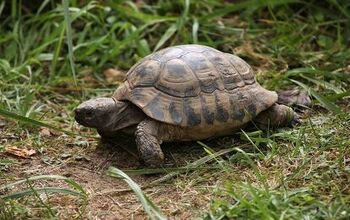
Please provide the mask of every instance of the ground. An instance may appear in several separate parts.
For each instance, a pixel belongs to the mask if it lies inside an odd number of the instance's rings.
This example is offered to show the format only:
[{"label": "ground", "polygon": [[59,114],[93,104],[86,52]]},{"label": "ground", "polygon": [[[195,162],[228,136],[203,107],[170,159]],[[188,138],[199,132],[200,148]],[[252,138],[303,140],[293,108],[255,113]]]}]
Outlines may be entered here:
[{"label": "ground", "polygon": [[[109,144],[104,144],[97,140],[91,139],[87,142],[81,143],[68,136],[63,136],[56,131],[54,136],[48,129],[41,129],[48,133],[41,137],[41,145],[46,146],[42,152],[38,152],[29,158],[23,158],[6,153],[1,153],[0,159],[11,159],[14,164],[3,170],[0,185],[7,184],[16,179],[39,175],[59,174],[73,179],[85,189],[88,195],[86,210],[83,216],[90,219],[125,219],[133,216],[136,220],[146,218],[142,207],[136,197],[130,191],[127,185],[124,181],[109,176],[105,173],[110,165],[123,169],[133,169],[142,167],[139,160],[120,147]],[[194,217],[206,209],[211,196],[208,189],[192,187],[191,179],[190,180],[172,181],[172,184],[164,184],[146,188],[145,191],[155,203],[159,205],[165,213],[175,218],[186,219]],[[72,216],[77,216],[82,205],[79,200],[70,195],[50,196],[49,200],[53,207],[57,207],[58,217],[68,220]],[[3,127],[2,147],[24,145],[32,148],[31,140],[23,133],[15,134]],[[173,151],[169,150],[175,145],[170,145],[165,147],[168,157],[174,158],[179,165],[184,163],[184,157],[191,159],[186,151],[187,145]],[[133,178],[139,185],[145,186],[162,176],[159,175],[146,175]],[[66,184],[55,181],[48,181],[40,184],[41,187],[53,185],[62,187]],[[203,149],[196,147],[191,152],[199,151],[203,154]],[[129,141],[134,141],[129,137]]]},{"label": "ground", "polygon": [[[8,184],[16,180],[39,175],[60,175],[71,178],[81,185],[87,194],[86,200],[73,195],[53,194],[39,197],[44,201],[31,197],[24,197],[18,201],[23,207],[23,212],[12,210],[19,219],[25,216],[37,217],[48,215],[46,208],[41,203],[49,204],[51,211],[61,219],[81,218],[94,219],[145,219],[146,215],[138,199],[123,180],[111,177],[107,173],[108,167],[113,166],[124,170],[144,168],[138,159],[123,149],[126,145],[133,153],[136,149],[132,137],[127,138],[122,148],[122,142],[110,143],[103,143],[98,139],[94,138],[94,131],[83,128],[82,132],[91,138],[69,136],[46,128],[39,129],[37,139],[25,132],[11,129],[15,124],[6,121],[5,125],[1,129],[3,135],[1,146],[5,149],[12,146],[21,146],[27,149],[35,149],[36,153],[28,158],[19,157],[5,151],[0,155],[0,159],[10,159],[12,163],[7,166],[2,165],[2,176],[0,185]],[[308,128],[308,120],[315,126],[321,126],[323,132],[328,132],[328,134],[318,134],[325,138],[334,135],[341,146],[339,150],[330,144],[328,149],[312,151],[300,148],[297,152],[309,154],[307,163],[297,155],[298,160],[293,160],[293,151],[288,144],[280,144],[284,149],[270,149],[259,144],[265,159],[253,159],[258,163],[255,168],[261,172],[266,181],[261,181],[255,171],[239,158],[239,152],[226,154],[216,159],[222,167],[218,170],[214,163],[210,163],[215,170],[198,168],[178,175],[152,186],[148,186],[151,182],[161,179],[164,174],[153,174],[132,176],[138,185],[142,186],[144,191],[161,209],[170,219],[190,219],[202,216],[210,208],[208,204],[223,196],[221,191],[226,183],[226,179],[249,181],[259,188],[266,183],[270,189],[278,189],[283,184],[287,184],[291,188],[295,189],[311,187],[316,191],[321,190],[324,195],[330,195],[333,199],[326,196],[327,200],[339,199],[335,191],[344,195],[350,193],[350,187],[348,183],[350,176],[347,170],[350,166],[348,139],[341,136],[349,132],[349,120],[348,116],[337,128],[328,129],[332,122],[336,121],[341,123],[336,117],[330,115],[326,117],[327,113],[320,108],[317,115],[304,114],[304,123],[295,128],[276,131],[277,135],[286,135],[294,130],[300,131]],[[200,143],[192,142],[169,143],[163,147],[167,158],[167,166],[174,167],[179,167],[207,155]],[[253,153],[257,152],[248,140],[244,140],[241,134],[205,141],[206,146],[213,146],[212,151],[219,151],[230,146],[238,146],[244,151]],[[32,183],[34,187],[41,187],[52,186],[66,188],[67,184],[61,181],[47,179],[43,181]],[[333,166],[327,167],[331,160],[337,160],[339,154],[343,154],[344,172]],[[328,186],[314,184],[321,178],[329,179]],[[25,188],[25,184],[4,192],[9,193]],[[79,125],[74,125],[75,129],[80,129]],[[246,131],[254,136],[254,131]],[[280,152],[276,155],[270,151],[276,151]],[[314,146],[319,149],[323,146]],[[286,155],[280,154],[287,151]],[[311,174],[316,176],[307,177]]]},{"label": "ground", "polygon": [[[0,219],[165,219],[152,216],[161,212],[171,219],[287,219],[350,219],[350,213],[350,125],[350,2],[341,0],[279,1],[275,0],[217,1],[122,0],[118,1],[54,1],[6,1],[0,1]],[[163,147],[167,157],[166,170],[154,170],[147,168],[134,157],[134,138],[120,138],[112,143],[102,143],[95,131],[78,126],[74,120],[73,109],[88,98],[111,96],[123,79],[127,70],[148,54],[168,46],[193,43],[207,45],[224,52],[238,55],[251,65],[260,84],[269,90],[302,89],[312,98],[312,107],[301,113],[302,123],[294,127],[263,131],[254,128],[242,130],[232,136],[197,142],[167,144]],[[121,173],[110,166],[126,171],[134,181],[110,177]],[[146,195],[139,191],[137,186],[141,187]]]}]

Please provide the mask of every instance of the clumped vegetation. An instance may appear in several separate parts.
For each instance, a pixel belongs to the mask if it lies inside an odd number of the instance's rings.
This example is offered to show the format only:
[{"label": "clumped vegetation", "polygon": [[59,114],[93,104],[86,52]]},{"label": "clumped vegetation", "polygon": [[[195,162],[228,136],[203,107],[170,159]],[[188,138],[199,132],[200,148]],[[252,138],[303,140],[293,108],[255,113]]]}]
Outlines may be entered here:
[{"label": "clumped vegetation", "polygon": [[[86,184],[97,180],[93,178],[74,178],[91,159],[89,155],[101,159],[94,168],[102,182],[119,181],[114,179],[106,179],[104,158],[90,150],[97,145],[95,131],[79,127],[74,123],[72,109],[85,99],[97,96],[108,96],[114,91],[118,82],[106,69],[113,68],[118,72],[125,71],[143,57],[157,50],[171,45],[197,43],[211,46],[223,51],[237,54],[253,66],[259,82],[267,88],[274,90],[296,87],[306,90],[313,99],[313,107],[302,113],[304,119],[302,124],[294,128],[286,128],[268,132],[256,131],[243,131],[235,136],[216,140],[188,144],[176,143],[169,148],[179,145],[181,157],[187,158],[180,163],[173,162],[173,168],[166,170],[129,170],[129,174],[159,173],[155,175],[139,177],[139,182],[145,190],[150,190],[156,195],[145,196],[130,178],[123,176],[137,193],[147,213],[154,212],[150,218],[165,218],[155,204],[169,217],[180,218],[221,219],[240,218],[251,219],[350,219],[350,125],[350,86],[350,2],[345,0],[307,1],[287,0],[283,1],[273,0],[219,1],[210,0],[106,1],[4,1],[0,2],[0,185],[0,218],[8,219],[36,217],[45,218],[86,218],[98,215],[94,205],[100,202],[92,186]],[[34,149],[37,154],[34,158],[13,157],[8,151],[15,146],[20,149]],[[166,194],[157,194],[157,189],[189,196],[192,202],[188,206],[180,199],[167,200]],[[124,215],[120,211],[110,210],[111,216],[133,216],[136,209]],[[110,203],[118,204],[118,195],[108,194]],[[67,165],[77,168],[60,174],[57,169],[69,169]],[[169,204],[178,208],[174,211],[169,208]],[[123,168],[137,168],[124,164]],[[34,164],[37,170],[30,170]]]}]

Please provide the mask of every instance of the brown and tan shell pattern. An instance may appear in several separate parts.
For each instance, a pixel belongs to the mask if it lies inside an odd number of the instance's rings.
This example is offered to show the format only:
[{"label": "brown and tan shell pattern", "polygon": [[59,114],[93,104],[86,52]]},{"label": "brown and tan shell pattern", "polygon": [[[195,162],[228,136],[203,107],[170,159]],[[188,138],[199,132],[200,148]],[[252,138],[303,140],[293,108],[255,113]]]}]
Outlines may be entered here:
[{"label": "brown and tan shell pattern", "polygon": [[132,67],[127,74],[126,81],[116,90],[114,97],[118,100],[128,100],[138,106],[150,117],[156,120],[185,127],[216,125],[220,124],[233,123],[238,126],[245,124],[259,113],[269,107],[277,101],[277,93],[262,88],[255,80],[254,74],[251,68],[247,63],[237,56],[221,52],[215,49],[206,46],[196,45],[182,45],[171,47],[161,50],[146,57]]}]

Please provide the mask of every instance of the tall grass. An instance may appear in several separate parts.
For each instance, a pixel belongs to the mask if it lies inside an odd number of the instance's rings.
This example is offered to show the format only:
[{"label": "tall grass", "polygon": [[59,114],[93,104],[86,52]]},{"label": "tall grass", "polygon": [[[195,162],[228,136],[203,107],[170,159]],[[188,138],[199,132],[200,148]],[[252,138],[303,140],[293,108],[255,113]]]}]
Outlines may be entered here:
[{"label": "tall grass", "polygon": [[68,50],[68,56],[73,79],[75,86],[77,86],[77,82],[75,68],[73,50],[72,35],[71,20],[69,10],[69,1],[67,0],[62,0],[63,4],[64,12],[65,25],[67,42]]}]

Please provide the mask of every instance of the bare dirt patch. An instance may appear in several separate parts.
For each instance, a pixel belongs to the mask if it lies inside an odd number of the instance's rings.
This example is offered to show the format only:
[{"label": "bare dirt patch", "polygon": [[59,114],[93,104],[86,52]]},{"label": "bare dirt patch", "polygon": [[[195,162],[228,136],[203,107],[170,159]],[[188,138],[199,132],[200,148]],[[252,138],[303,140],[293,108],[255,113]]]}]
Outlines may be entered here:
[{"label": "bare dirt patch", "polygon": [[[105,175],[109,166],[114,166],[121,169],[127,169],[144,168],[138,159],[119,147],[96,140],[82,140],[62,135],[39,135],[35,138],[25,132],[16,134],[15,130],[2,128],[1,146],[5,149],[9,146],[15,146],[22,148],[35,149],[36,153],[28,158],[22,158],[4,152],[0,154],[0,159],[9,159],[15,162],[8,166],[2,167],[0,185],[8,184],[17,180],[39,175],[60,175],[71,178],[80,184],[88,194],[87,202],[84,213],[80,217],[78,212],[82,212],[84,205],[80,199],[70,195],[56,194],[51,194],[44,200],[53,207],[60,219],[69,219],[76,217],[91,219],[147,219],[142,206],[133,192],[127,191],[128,187],[124,181]],[[196,188],[196,183],[187,178],[179,176],[163,184],[145,188],[145,192],[162,210],[165,214],[174,219],[188,219],[199,215],[200,211],[205,210],[211,197],[209,188],[201,186]],[[169,163],[176,166],[184,165],[188,160],[193,160],[196,154],[204,154],[202,148],[191,143],[175,144],[165,145],[165,153]],[[131,177],[141,186],[145,186],[163,175],[143,175]],[[40,181],[32,184],[39,187],[51,186],[67,188],[67,184],[62,181]],[[32,217],[39,217],[43,215],[34,207],[32,199],[19,202],[26,205],[31,212]],[[126,140],[131,150],[134,150],[133,139]],[[22,190],[14,187],[11,191],[1,192],[3,194]],[[193,151],[190,155],[187,150]],[[29,187],[24,184],[22,187]],[[173,147],[177,144],[177,149]],[[214,185],[216,180],[212,180]]]}]

